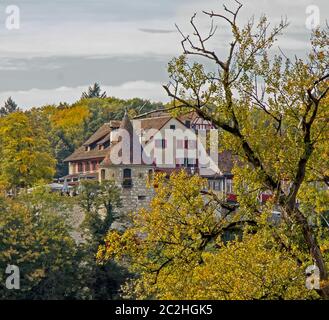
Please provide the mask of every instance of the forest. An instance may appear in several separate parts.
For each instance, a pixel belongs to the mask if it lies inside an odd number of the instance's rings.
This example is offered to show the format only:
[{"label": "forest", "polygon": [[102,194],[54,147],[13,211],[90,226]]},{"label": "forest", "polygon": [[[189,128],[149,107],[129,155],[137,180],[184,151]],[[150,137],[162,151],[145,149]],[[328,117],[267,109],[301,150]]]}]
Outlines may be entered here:
[{"label": "forest", "polygon": [[[96,214],[102,201],[119,202],[119,197],[115,188],[111,184],[100,187],[92,210],[83,204],[90,200],[88,190],[95,190],[99,187],[93,183],[77,198],[64,197],[56,193],[51,193],[47,185],[54,180],[67,174],[68,169],[63,160],[69,155],[103,124],[111,120],[121,120],[126,110],[133,117],[140,113],[163,108],[163,104],[140,99],[124,100],[106,96],[96,82],[87,92],[82,93],[81,99],[72,105],[64,104],[43,106],[23,111],[10,96],[0,109],[0,228],[2,233],[0,240],[0,298],[7,299],[111,299],[118,296],[119,285],[129,273],[112,262],[104,266],[97,266],[95,257],[98,247],[112,222],[102,220]],[[21,290],[7,290],[5,286],[5,271],[8,264],[21,266]],[[77,210],[89,214],[78,231],[73,230],[72,215]],[[84,238],[84,243],[77,243],[72,235],[74,231],[81,233]],[[34,192],[28,194],[24,191],[32,187]]]}]

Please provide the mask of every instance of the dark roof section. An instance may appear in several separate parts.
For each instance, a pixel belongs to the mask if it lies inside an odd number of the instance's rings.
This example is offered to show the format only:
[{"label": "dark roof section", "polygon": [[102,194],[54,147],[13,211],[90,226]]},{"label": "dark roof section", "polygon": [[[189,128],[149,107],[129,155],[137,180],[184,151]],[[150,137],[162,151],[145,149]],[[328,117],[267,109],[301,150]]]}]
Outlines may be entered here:
[{"label": "dark roof section", "polygon": [[64,162],[74,161],[83,160],[98,159],[102,160],[106,155],[109,150],[110,147],[100,150],[99,150],[97,146],[95,149],[88,151],[86,151],[85,146],[83,146],[81,147],[74,151],[75,152],[65,159],[64,158]]},{"label": "dark roof section", "polygon": [[111,138],[111,134],[112,130],[111,132],[107,134],[104,138],[97,142],[97,145],[102,145],[106,143],[106,142],[110,142]]},{"label": "dark roof section", "polygon": [[106,123],[99,128],[83,145],[86,146],[88,146],[100,140],[101,139],[106,137],[109,136],[112,130],[117,129],[120,127],[121,123],[121,121],[117,120],[112,120],[108,123]]},{"label": "dark roof section", "polygon": [[98,141],[103,138],[108,134],[111,132],[111,128],[109,123],[106,123],[98,129],[87,141],[83,143],[83,146],[88,146]]},{"label": "dark roof section", "polygon": [[[167,115],[167,116],[154,117],[152,118],[139,119],[141,122],[141,129],[146,130],[151,129],[155,129],[160,130],[172,117]],[[139,120],[134,120],[137,121]]]},{"label": "dark roof section", "polygon": [[133,131],[134,131],[133,128],[132,124],[130,120],[127,112],[125,112],[124,116],[121,122],[120,128],[118,129],[121,129],[126,130],[129,134],[132,139]]},{"label": "dark roof section", "polygon": [[[109,150],[109,147],[105,148],[102,150],[99,149],[99,145],[102,145],[109,141],[110,141],[111,133],[114,130],[119,128],[122,122],[118,120],[111,120],[110,122],[103,125],[85,142],[84,142],[82,146],[75,150],[73,154],[72,154],[64,160],[64,162],[73,161],[94,159],[98,159],[103,160]],[[90,145],[94,145],[92,149],[87,152],[86,147],[92,146]]]},{"label": "dark roof section", "polygon": [[[110,123],[106,123],[98,129],[84,144],[73,152],[70,156],[65,159],[64,158],[64,162],[72,161],[76,161],[86,159],[86,160],[91,159],[97,158],[102,159],[104,158],[108,150],[108,148],[101,150],[97,147],[99,146],[94,144],[103,139],[108,135],[109,135],[112,129]],[[88,151],[87,152],[86,148],[92,145],[93,143],[96,147],[92,149]]]}]

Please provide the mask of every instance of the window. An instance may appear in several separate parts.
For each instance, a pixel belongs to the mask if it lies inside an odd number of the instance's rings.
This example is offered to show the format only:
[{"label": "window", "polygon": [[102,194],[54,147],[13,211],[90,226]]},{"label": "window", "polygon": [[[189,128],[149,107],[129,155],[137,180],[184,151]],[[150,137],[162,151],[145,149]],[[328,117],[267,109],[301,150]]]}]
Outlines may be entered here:
[{"label": "window", "polygon": [[187,145],[188,149],[196,149],[197,144],[196,140],[188,140],[188,144]]},{"label": "window", "polygon": [[101,181],[105,180],[106,176],[106,174],[105,169],[102,169],[101,172]]},{"label": "window", "polygon": [[184,139],[184,148],[187,149],[196,149],[197,145],[197,141],[195,140],[190,140],[186,139],[185,141]]},{"label": "window", "polygon": [[176,144],[178,149],[183,149],[184,145],[184,140],[178,140],[177,138]]},{"label": "window", "polygon": [[228,193],[232,193],[233,189],[233,186],[232,179],[227,179],[226,182],[226,192]]},{"label": "window", "polygon": [[132,180],[131,173],[131,169],[127,168],[126,167],[123,171],[123,181],[122,186],[125,188],[131,188],[132,186]]},{"label": "window", "polygon": [[189,168],[193,167],[196,167],[196,163],[195,159],[191,158],[184,158],[184,166],[187,167],[191,167]]},{"label": "window", "polygon": [[213,189],[217,191],[220,191],[220,181],[216,181],[215,179],[214,184],[214,185]]},{"label": "window", "polygon": [[95,171],[96,171],[97,167],[97,163],[98,162],[94,161],[92,163],[92,170]]},{"label": "window", "polygon": [[167,144],[165,139],[162,139],[162,146],[161,144],[162,149],[165,149]]},{"label": "window", "polygon": [[83,172],[83,165],[80,161],[78,164],[78,172]]},{"label": "window", "polygon": [[131,178],[131,169],[130,169],[127,168],[123,170],[123,177],[126,178]]},{"label": "window", "polygon": [[87,169],[85,170],[89,172],[90,170],[90,163],[88,162],[87,161],[86,166],[85,168]]},{"label": "window", "polygon": [[92,143],[89,147],[89,151],[93,150],[97,147],[97,143]]},{"label": "window", "polygon": [[192,127],[191,126],[191,121],[187,120],[185,122],[185,126],[188,128]]},{"label": "window", "polygon": [[164,139],[159,140],[161,139],[157,140],[155,140],[155,146],[156,148],[160,148],[165,149],[167,144],[167,141]]},{"label": "window", "polygon": [[170,125],[170,129],[175,130],[176,128],[176,126],[174,125]]},{"label": "window", "polygon": [[151,168],[148,172],[148,182],[150,183],[153,179],[153,171]]},{"label": "window", "polygon": [[138,198],[139,201],[142,201],[146,199],[146,196],[144,195],[139,195]]}]

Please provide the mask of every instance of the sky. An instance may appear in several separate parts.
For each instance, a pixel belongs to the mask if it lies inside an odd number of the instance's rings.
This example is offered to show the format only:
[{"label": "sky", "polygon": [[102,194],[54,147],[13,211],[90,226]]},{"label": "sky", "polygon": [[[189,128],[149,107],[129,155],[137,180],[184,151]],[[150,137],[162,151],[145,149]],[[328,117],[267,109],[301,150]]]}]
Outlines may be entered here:
[{"label": "sky", "polygon": [[[123,98],[139,97],[156,101],[169,101],[161,85],[168,82],[167,64],[174,57],[182,53],[180,42],[181,38],[175,27],[177,23],[183,31],[190,32],[189,19],[196,11],[198,24],[203,32],[207,32],[210,20],[202,14],[202,10],[223,12],[223,3],[234,7],[235,3],[231,0],[61,0],[1,0],[0,5],[0,106],[10,95],[22,109],[63,102],[71,103],[79,99],[82,93],[92,83],[99,82],[108,95]],[[290,25],[276,45],[289,56],[302,56],[307,53],[310,31],[306,24],[307,20],[315,6],[319,11],[319,23],[323,25],[328,17],[329,11],[329,0],[245,0],[239,19],[239,23],[245,23],[253,14],[256,18],[265,13],[273,25],[277,24],[282,17],[287,17]],[[211,45],[219,52],[225,52],[229,39],[229,30],[219,21],[216,36]],[[12,14],[5,11],[14,3],[20,10],[19,29],[7,29],[7,19]]]}]

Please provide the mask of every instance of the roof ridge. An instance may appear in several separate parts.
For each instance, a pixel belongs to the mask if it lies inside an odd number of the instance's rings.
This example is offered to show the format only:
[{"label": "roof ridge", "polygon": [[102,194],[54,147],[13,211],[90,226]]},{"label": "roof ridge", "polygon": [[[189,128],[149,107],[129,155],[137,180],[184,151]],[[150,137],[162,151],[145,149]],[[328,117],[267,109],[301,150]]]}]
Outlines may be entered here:
[{"label": "roof ridge", "polygon": [[131,119],[135,121],[136,120],[151,120],[149,119],[163,118],[168,117],[175,118],[171,115],[163,115],[161,116],[149,117],[145,118],[133,119]]}]

